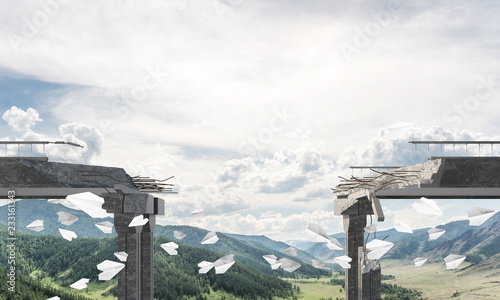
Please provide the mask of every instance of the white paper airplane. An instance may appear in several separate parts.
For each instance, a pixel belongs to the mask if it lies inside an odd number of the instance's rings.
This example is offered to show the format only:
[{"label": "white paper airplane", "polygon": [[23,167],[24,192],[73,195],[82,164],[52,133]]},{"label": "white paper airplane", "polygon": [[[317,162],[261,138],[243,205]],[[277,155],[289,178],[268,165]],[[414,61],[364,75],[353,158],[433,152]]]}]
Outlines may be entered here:
[{"label": "white paper airplane", "polygon": [[410,226],[405,223],[400,222],[394,226],[394,229],[398,231],[398,232],[409,233],[413,233],[413,231],[410,227]]},{"label": "white paper airplane", "polygon": [[113,225],[114,224],[108,221],[104,221],[104,222],[97,223],[94,225],[102,231],[102,232],[107,233],[112,233]]},{"label": "white paper airplane", "polygon": [[59,300],[61,299],[57,296],[52,297],[45,300]]},{"label": "white paper airplane", "polygon": [[76,206],[93,218],[104,218],[108,217],[107,211],[102,208],[102,204],[104,203],[104,199],[92,193],[88,192],[70,195],[65,198],[68,200],[74,205]]},{"label": "white paper airplane", "polygon": [[309,223],[306,229],[306,236],[309,241],[314,242],[330,242],[330,238],[322,227],[318,224],[313,223]]},{"label": "white paper airplane", "polygon": [[76,233],[72,231],[59,228],[59,231],[63,238],[69,241],[72,241],[73,238],[77,238],[77,237]]},{"label": "white paper airplane", "polygon": [[218,274],[222,274],[226,272],[235,262],[233,258],[234,257],[233,253],[228,255],[224,256],[214,262],[214,263],[206,261],[203,261],[197,265],[200,267],[199,273],[204,274],[208,272],[212,267],[215,269],[215,273]]},{"label": "white paper airplane", "polygon": [[170,243],[166,243],[159,245],[170,255],[177,255],[178,253],[176,249],[179,247],[178,244],[177,244],[173,242],[168,242]]},{"label": "white paper airplane", "polygon": [[365,245],[368,252],[367,257],[369,259],[379,259],[395,245],[391,242],[375,239]]},{"label": "white paper airplane", "polygon": [[316,268],[321,269],[325,264],[325,263],[318,261],[314,259],[312,261],[312,266]]},{"label": "white paper airplane", "polygon": [[209,232],[203,239],[201,242],[201,244],[215,244],[219,239],[215,232]]},{"label": "white paper airplane", "polygon": [[111,279],[117,274],[125,267],[125,263],[116,262],[108,260],[106,260],[97,265],[97,269],[103,272],[98,275],[99,280],[106,281]]},{"label": "white paper airplane", "polygon": [[494,212],[496,211],[492,210],[478,207],[474,207],[468,211],[467,212],[469,220],[469,225],[472,226],[479,226],[481,225],[496,213]]},{"label": "white paper airplane", "polygon": [[222,274],[226,272],[235,262],[233,258],[234,256],[233,254],[229,254],[229,255],[224,256],[214,262],[215,273],[218,274]]},{"label": "white paper airplane", "polygon": [[200,268],[199,273],[201,274],[205,274],[212,268],[214,264],[211,262],[205,261],[203,261],[199,263],[198,266]]},{"label": "white paper airplane", "polygon": [[429,238],[429,240],[435,240],[445,233],[445,230],[436,228],[435,228],[428,230]]},{"label": "white paper airplane", "polygon": [[196,216],[200,215],[205,211],[202,209],[196,209],[192,211],[191,214],[192,216]]},{"label": "white paper airplane", "polygon": [[414,259],[414,261],[415,267],[419,267],[423,265],[427,260],[427,259],[422,257],[418,257]]},{"label": "white paper airplane", "polygon": [[288,253],[289,255],[293,256],[297,256],[297,249],[293,248],[294,247],[290,247],[284,250],[284,251]]},{"label": "white paper airplane", "polygon": [[133,219],[128,226],[131,227],[142,226],[146,224],[149,220],[148,218],[144,218],[144,216],[143,215],[139,215],[133,218]]},{"label": "white paper airplane", "polygon": [[264,255],[263,258],[270,264],[272,269],[277,269],[281,266],[281,262],[278,260],[276,256],[272,255]]},{"label": "white paper airplane", "polygon": [[441,210],[433,200],[428,199],[424,197],[422,197],[420,202],[416,202],[412,204],[412,206],[416,211],[420,213],[433,215],[440,216],[444,214]]},{"label": "white paper airplane", "polygon": [[187,236],[185,235],[187,234],[182,233],[184,232],[176,231],[174,229],[173,234],[174,232],[174,238],[181,240],[182,239]]},{"label": "white paper airplane", "polygon": [[301,267],[301,264],[298,263],[294,261],[290,260],[286,258],[282,258],[278,261],[282,262],[280,267],[284,270],[288,272],[292,272]]},{"label": "white paper airplane", "polygon": [[331,250],[343,250],[343,249],[340,243],[335,238],[331,238],[329,242],[325,245]]},{"label": "white paper airplane", "polygon": [[55,204],[60,204],[71,209],[78,210],[82,211],[81,210],[80,208],[72,203],[67,199],[48,199],[48,203]]},{"label": "white paper airplane", "polygon": [[80,290],[87,287],[87,283],[89,282],[89,279],[85,278],[82,278],[69,286],[72,288],[74,288]]},{"label": "white paper airplane", "polygon": [[447,269],[454,269],[458,267],[466,258],[467,257],[463,255],[459,255],[449,254],[444,260],[446,264]]},{"label": "white paper airplane", "polygon": [[344,256],[337,257],[333,259],[334,262],[338,264],[345,269],[347,269],[351,267],[350,262],[353,260],[349,257],[344,255]]},{"label": "white paper airplane", "polygon": [[260,220],[265,222],[269,224],[275,222],[277,219],[277,213],[274,211],[269,211],[261,215]]},{"label": "white paper airplane", "polygon": [[375,224],[373,224],[364,228],[364,231],[369,233],[373,233],[377,231],[377,225]]},{"label": "white paper airplane", "polygon": [[128,254],[125,252],[115,252],[114,254],[120,261],[125,262],[127,261]]},{"label": "white paper airplane", "polygon": [[147,167],[147,170],[157,179],[163,179],[166,177],[165,174],[165,170],[162,168],[158,166],[150,166],[152,167]]},{"label": "white paper airplane", "polygon": [[390,140],[396,140],[400,138],[405,135],[405,134],[415,126],[413,123],[403,122],[399,121],[388,126],[387,128],[390,132],[384,137]]},{"label": "white paper airplane", "polygon": [[61,211],[57,213],[59,217],[58,218],[58,222],[59,222],[65,225],[69,226],[71,225],[78,220],[79,220],[79,218],[66,212]]},{"label": "white paper airplane", "polygon": [[43,221],[44,220],[36,220],[26,226],[26,228],[34,231],[39,232],[43,230],[44,230]]}]

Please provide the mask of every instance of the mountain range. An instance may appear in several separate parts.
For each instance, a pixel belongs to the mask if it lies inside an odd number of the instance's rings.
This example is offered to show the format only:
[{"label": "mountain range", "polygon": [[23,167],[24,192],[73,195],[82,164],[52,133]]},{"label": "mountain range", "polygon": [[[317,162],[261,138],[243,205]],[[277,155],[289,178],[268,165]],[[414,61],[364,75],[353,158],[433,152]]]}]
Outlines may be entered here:
[{"label": "mountain range", "polygon": [[[205,247],[224,254],[229,251],[237,252],[242,260],[264,272],[269,273],[267,263],[262,259],[263,255],[274,254],[279,258],[284,257],[311,264],[313,259],[330,263],[335,257],[344,255],[344,250],[334,251],[327,248],[325,244],[299,240],[283,242],[275,241],[263,235],[247,235],[224,233],[217,233],[222,242],[211,245],[201,245],[200,242],[208,231],[198,228],[187,226],[164,226],[156,225],[155,236],[165,236],[175,240],[173,230],[182,231],[188,235],[181,242],[192,246]],[[495,238],[498,233],[492,230],[480,235],[481,230],[488,228],[500,220],[500,213],[496,213],[482,225],[475,227],[469,225],[467,220],[455,221],[435,227],[447,230],[438,240],[429,241],[427,232],[430,228],[417,229],[411,234],[398,232],[394,229],[378,232],[377,237],[392,242],[396,245],[383,257],[395,259],[406,259],[413,255],[422,255],[427,252],[431,252],[444,246],[448,249],[461,249],[471,255],[488,252],[488,250],[477,250],[482,247],[487,247],[487,241]],[[105,234],[94,225],[98,222],[107,221],[113,222],[113,218],[92,219],[85,212],[70,209],[60,204],[50,204],[42,200],[25,200],[16,202],[16,221],[17,229],[35,235],[60,235],[58,228],[67,229],[75,231],[79,237],[94,237],[99,238],[115,236],[114,229],[112,234]],[[70,226],[67,226],[57,222],[59,210],[78,216],[79,220]],[[43,219],[45,229],[40,232],[34,232],[25,227],[35,219]],[[345,243],[345,233],[338,233],[329,236],[337,239],[343,247]],[[296,258],[283,251],[291,246],[298,249]],[[0,214],[7,215],[7,207],[3,205],[0,209]],[[472,249],[466,251],[461,244],[465,244]],[[308,275],[315,276],[314,270],[309,270]],[[0,223],[5,223],[6,220],[0,219]],[[481,236],[483,240],[479,240],[476,236]],[[284,272],[279,276],[288,276]],[[480,259],[487,259],[483,255]],[[471,259],[479,260],[471,256]]]}]

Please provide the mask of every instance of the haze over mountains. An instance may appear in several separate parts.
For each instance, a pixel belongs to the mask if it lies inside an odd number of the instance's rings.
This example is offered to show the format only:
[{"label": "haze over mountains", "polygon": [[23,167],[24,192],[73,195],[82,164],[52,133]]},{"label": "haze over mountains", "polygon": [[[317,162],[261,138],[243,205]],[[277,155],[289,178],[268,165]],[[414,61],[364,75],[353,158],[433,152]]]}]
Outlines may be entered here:
[{"label": "haze over mountains", "polygon": [[[170,278],[167,285],[155,282],[157,292],[166,295],[174,291],[172,295],[204,295],[224,285],[224,289],[216,292],[242,296],[257,293],[271,297],[279,295],[290,296],[296,291],[278,278],[317,278],[330,275],[330,270],[341,271],[340,265],[331,263],[333,258],[344,255],[344,251],[333,251],[327,248],[324,243],[313,243],[305,240],[297,241],[279,242],[262,235],[250,235],[230,234],[217,232],[220,241],[211,245],[201,245],[201,241],[208,231],[204,229],[188,226],[157,226],[155,232],[155,276]],[[50,277],[49,281],[54,281],[58,286],[65,287],[78,278],[74,273],[77,269],[91,275],[97,272],[95,265],[105,259],[114,259],[112,253],[116,247],[116,233],[105,234],[93,224],[107,220],[112,222],[113,218],[93,219],[83,212],[38,200],[23,200],[16,203],[16,229],[22,237],[20,241],[21,264],[37,278]],[[401,233],[393,229],[377,232],[376,238],[394,242],[394,247],[382,257],[382,262],[396,262],[400,267],[412,269],[414,257],[424,257],[439,270],[445,271],[443,260],[448,254],[467,255],[466,264],[456,270],[456,276],[462,274],[470,276],[487,276],[490,281],[495,281],[500,275],[500,213],[497,213],[479,227],[470,226],[466,220],[451,222],[437,227],[443,229],[447,232],[436,240],[428,241],[428,228],[415,230],[413,234]],[[213,261],[227,254],[234,254],[235,265],[228,275],[199,274],[197,265],[201,260]],[[280,258],[284,257],[300,263],[301,267],[292,273],[279,269],[273,271],[262,256],[272,254]],[[158,244],[172,241],[179,244],[179,256],[168,256]],[[80,219],[69,226],[57,222],[59,210],[76,216]],[[57,228],[74,230],[79,237],[70,242],[62,239]],[[44,220],[45,229],[39,232],[29,230],[25,226],[37,219]],[[107,291],[107,295],[113,294],[109,284],[104,284],[94,281],[94,289]],[[317,269],[311,266],[313,258],[327,263],[323,269]],[[297,256],[291,256],[283,250],[291,246],[298,248]],[[86,253],[92,252],[87,246],[97,248],[98,257],[86,258]],[[330,236],[335,238],[344,246],[344,233],[338,233]],[[174,230],[181,231],[187,235],[181,240],[174,238]],[[64,263],[57,263],[51,257],[64,257]],[[270,295],[266,290],[268,283],[274,287]],[[6,214],[7,207],[3,206],[0,210],[0,214]],[[49,269],[56,264],[58,269],[55,273]],[[251,286],[251,289],[239,289],[242,285]],[[48,249],[44,245],[57,245]],[[274,278],[279,281],[273,281],[269,278]],[[233,274],[238,274],[235,280]]]},{"label": "haze over mountains", "polygon": [[[445,234],[433,241],[428,241],[428,228],[414,230],[414,234],[401,233],[393,229],[377,232],[377,238],[386,240],[396,244],[383,258],[408,259],[417,256],[428,256],[429,262],[439,260],[449,252],[459,254],[468,255],[467,261],[473,260],[475,262],[486,260],[500,252],[498,241],[500,240],[500,224],[494,224],[500,220],[500,213],[497,213],[480,226],[469,226],[468,220],[455,221],[436,227],[446,230]],[[107,220],[113,222],[113,218],[95,219],[91,218],[83,212],[67,208],[59,204],[51,204],[41,200],[24,200],[16,202],[16,214],[17,230],[28,232],[35,235],[54,235],[59,236],[58,228],[69,229],[75,231],[79,237],[111,237],[115,235],[115,231],[111,234],[105,234],[96,227],[95,223]],[[245,246],[252,247],[261,251],[258,255],[274,254],[278,256],[292,258],[283,250],[291,246],[299,249],[297,259],[310,264],[313,259],[329,262],[335,257],[343,255],[344,251],[333,251],[327,248],[324,243],[315,243],[304,240],[279,242],[260,235],[219,234],[219,238],[223,241],[210,246],[213,250],[223,253],[230,245],[234,248]],[[207,230],[186,226],[163,226],[157,225],[155,235],[165,236],[174,240],[173,230],[182,231],[188,235],[180,242],[194,246],[203,246],[199,244]],[[80,219],[70,226],[63,225],[57,221],[59,211],[64,211],[76,216]],[[37,219],[43,219],[45,228],[42,232],[36,232],[26,229],[26,225]],[[263,271],[269,267],[264,260],[248,261]],[[337,239],[344,246],[345,241],[344,233],[338,233],[330,236]],[[0,213],[6,214],[7,207],[0,207]],[[373,238],[373,233],[369,238]]]}]

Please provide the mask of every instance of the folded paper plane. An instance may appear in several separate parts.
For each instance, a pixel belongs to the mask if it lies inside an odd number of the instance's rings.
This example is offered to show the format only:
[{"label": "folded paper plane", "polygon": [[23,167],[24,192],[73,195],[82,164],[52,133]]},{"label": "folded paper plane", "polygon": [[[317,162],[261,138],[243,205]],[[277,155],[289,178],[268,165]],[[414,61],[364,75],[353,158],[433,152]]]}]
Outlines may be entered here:
[{"label": "folded paper plane", "polygon": [[288,253],[289,255],[293,256],[297,256],[297,249],[293,248],[294,247],[290,247],[284,250],[284,251]]},{"label": "folded paper plane", "polygon": [[343,250],[343,249],[340,243],[334,238],[330,238],[330,241],[325,245],[331,250]]},{"label": "folded paper plane", "polygon": [[270,224],[271,223],[275,222],[277,219],[277,213],[274,211],[269,211],[264,214],[261,215],[260,220]]},{"label": "folded paper plane", "polygon": [[66,212],[61,211],[57,213],[59,217],[58,218],[58,222],[68,226],[72,225],[73,223],[79,220],[79,218]]},{"label": "folded paper plane", "polygon": [[111,279],[117,274],[125,267],[125,263],[116,262],[108,260],[106,260],[97,265],[97,269],[103,272],[98,275],[99,280],[101,280],[106,281]]},{"label": "folded paper plane", "polygon": [[104,221],[104,222],[97,223],[94,225],[102,231],[102,232],[107,233],[112,233],[113,225],[114,224],[108,221]]},{"label": "folded paper plane", "polygon": [[466,258],[467,257],[463,255],[459,255],[449,254],[444,260],[446,264],[447,269],[454,269],[458,267]]},{"label": "folded paper plane", "polygon": [[379,259],[386,253],[395,245],[391,242],[375,239],[365,245],[368,252],[367,257],[369,259]]},{"label": "folded paper plane", "polygon": [[282,262],[280,267],[284,270],[288,272],[292,272],[301,267],[301,264],[298,263],[294,261],[290,260],[286,258],[282,258],[278,261]]},{"label": "folded paper plane", "polygon": [[400,222],[394,226],[394,229],[398,231],[398,232],[409,233],[413,233],[413,231],[410,227],[410,226],[405,223]]},{"label": "folded paper plane", "polygon": [[214,262],[215,273],[218,274],[222,274],[226,272],[235,262],[233,258],[234,256],[233,254],[229,254],[229,255],[224,256]]},{"label": "folded paper plane", "polygon": [[66,196],[66,199],[93,218],[104,218],[109,217],[107,213],[102,207],[103,202],[104,204],[104,199],[92,193],[88,192],[76,194]]},{"label": "folded paper plane", "polygon": [[410,130],[415,126],[413,123],[411,123],[399,121],[390,125],[390,126],[386,128],[388,129],[389,133],[386,135],[384,137],[390,140],[396,140],[402,137]]},{"label": "folded paper plane", "polygon": [[436,203],[432,200],[422,197],[420,202],[416,202],[412,204],[413,208],[420,213],[434,215],[439,216],[443,215],[443,213]]},{"label": "folded paper plane", "polygon": [[309,241],[314,242],[329,242],[330,238],[322,227],[318,224],[313,223],[309,223],[306,229],[306,236]]},{"label": "folded paper plane", "polygon": [[219,239],[215,232],[209,232],[203,239],[201,242],[201,244],[215,244]]},{"label": "folded paper plane", "polygon": [[206,274],[213,266],[213,262],[203,261],[199,263],[198,266],[200,268],[199,273],[202,274]]},{"label": "folded paper plane", "polygon": [[168,242],[170,243],[166,243],[159,245],[170,255],[177,255],[178,253],[176,249],[179,247],[178,244],[177,244],[173,242]]},{"label": "folded paper plane", "polygon": [[233,253],[228,255],[224,256],[214,262],[214,263],[206,261],[203,261],[197,265],[200,269],[198,273],[203,274],[207,273],[210,269],[214,268],[216,274],[222,274],[226,272],[235,262],[233,258],[234,257]]},{"label": "folded paper plane", "polygon": [[174,235],[174,238],[181,240],[182,239],[187,236],[186,235],[186,234],[182,232],[178,231],[173,230],[175,231],[173,231]]},{"label": "folded paper plane", "polygon": [[423,265],[427,260],[427,259],[422,257],[418,257],[414,259],[414,263],[415,267],[419,267]]},{"label": "folded paper plane", "polygon": [[89,279],[85,278],[82,278],[69,286],[72,288],[74,288],[79,290],[83,289],[87,287],[87,283],[89,282]]},{"label": "folded paper plane", "polygon": [[439,238],[439,237],[445,233],[445,230],[443,229],[434,228],[429,230],[428,229],[429,239],[430,240],[435,240]]},{"label": "folded paper plane", "polygon": [[365,232],[372,233],[377,232],[377,226],[376,224],[372,224],[372,225],[365,227],[364,230]]},{"label": "folded paper plane", "polygon": [[278,260],[276,256],[272,255],[264,255],[263,258],[270,264],[272,269],[277,269],[281,266],[281,262]]},{"label": "folded paper plane", "polygon": [[48,199],[48,203],[55,204],[60,204],[71,209],[77,210],[81,210],[80,208],[72,203],[67,199]]},{"label": "folded paper plane", "polygon": [[192,211],[191,214],[193,216],[197,216],[201,215],[204,211],[203,209],[196,209]]},{"label": "folded paper plane", "polygon": [[146,224],[149,220],[148,218],[144,218],[144,216],[143,215],[139,215],[135,217],[134,217],[132,221],[130,222],[129,227],[131,227],[142,226]]},{"label": "folded paper plane", "polygon": [[481,225],[496,213],[495,212],[494,210],[487,209],[483,208],[475,207],[467,211],[467,212],[469,220],[469,225],[472,226],[479,226]]},{"label": "folded paper plane", "polygon": [[353,260],[349,257],[344,255],[344,256],[337,257],[333,259],[334,262],[338,264],[345,269],[347,269],[351,267],[350,262]]},{"label": "folded paper plane", "polygon": [[27,228],[34,231],[38,232],[43,230],[44,228],[43,224],[43,220],[36,220],[34,221],[25,227]]},{"label": "folded paper plane", "polygon": [[114,254],[120,261],[125,262],[127,261],[128,254],[125,252],[115,252]]},{"label": "folded paper plane", "polygon": [[325,263],[318,261],[314,259],[312,261],[312,266],[316,268],[321,269],[325,264]]},{"label": "folded paper plane", "polygon": [[77,238],[77,236],[75,232],[69,230],[61,229],[59,227],[59,231],[63,238],[69,241],[72,241],[73,238]]}]

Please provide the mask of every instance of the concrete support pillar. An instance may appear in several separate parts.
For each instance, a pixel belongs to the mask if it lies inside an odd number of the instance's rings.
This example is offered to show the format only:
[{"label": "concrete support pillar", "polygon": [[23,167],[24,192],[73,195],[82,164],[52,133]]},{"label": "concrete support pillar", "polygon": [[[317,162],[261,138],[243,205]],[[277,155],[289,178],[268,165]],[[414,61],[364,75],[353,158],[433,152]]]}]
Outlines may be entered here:
[{"label": "concrete support pillar", "polygon": [[133,214],[119,213],[115,213],[114,218],[114,223],[118,236],[118,252],[124,251],[128,254],[127,260],[125,264],[125,268],[118,274],[118,300],[139,300],[143,299],[141,296],[141,262],[142,258],[141,251],[141,243],[142,239],[141,235],[142,227],[128,227],[128,225],[136,215]]},{"label": "concrete support pillar", "polygon": [[362,299],[357,296],[361,296],[360,291],[358,291],[359,264],[358,263],[358,248],[363,247],[364,241],[364,227],[366,227],[366,215],[348,214],[350,215],[343,215],[343,223],[345,234],[345,254],[351,258],[352,260],[350,269],[346,269],[345,289],[346,295],[346,300],[353,300]]},{"label": "concrete support pillar", "polygon": [[362,298],[358,298],[360,299],[381,300],[381,269],[379,260],[371,260],[365,259],[364,251],[363,247],[359,247],[359,271],[361,275],[358,284],[359,288],[362,292]]},{"label": "concrete support pillar", "polygon": [[[128,254],[126,266],[118,275],[118,300],[154,300],[154,288],[153,235],[156,223],[156,215],[160,214],[164,215],[164,201],[146,194],[134,191],[127,191],[128,188],[123,186],[114,186],[118,193],[107,193],[102,195],[105,201],[102,207],[109,213],[114,213],[114,223],[116,231],[118,235],[118,251],[122,251]],[[133,218],[141,214],[149,220],[144,226],[128,227]]]},{"label": "concrete support pillar", "polygon": [[154,296],[154,267],[153,258],[154,252],[153,241],[153,237],[156,221],[156,215],[144,215],[144,217],[149,219],[149,222],[144,226],[141,234],[140,245],[141,260],[140,262],[141,272],[140,270],[141,278],[141,300],[153,300]]}]

